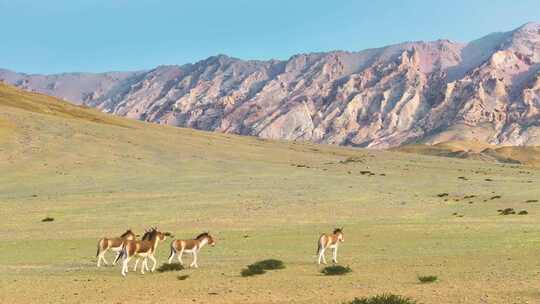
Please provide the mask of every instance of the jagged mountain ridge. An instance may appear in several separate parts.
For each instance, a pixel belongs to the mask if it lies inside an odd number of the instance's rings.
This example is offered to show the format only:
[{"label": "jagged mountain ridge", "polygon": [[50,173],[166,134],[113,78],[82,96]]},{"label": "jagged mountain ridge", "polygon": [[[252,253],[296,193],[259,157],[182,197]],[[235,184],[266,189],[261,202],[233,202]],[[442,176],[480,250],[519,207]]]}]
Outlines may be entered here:
[{"label": "jagged mountain ridge", "polygon": [[540,23],[530,23],[510,32],[496,33],[466,44],[442,40],[431,42],[412,42],[357,52],[339,51],[296,55],[287,60],[247,61],[221,55],[183,66],[161,66],[148,71],[95,74],[27,75],[0,70],[0,79],[25,89],[37,91],[85,104],[114,114],[156,123],[276,139],[299,140],[374,148],[386,148],[419,141],[430,143],[452,140],[475,140],[493,144],[516,145],[540,145]]}]

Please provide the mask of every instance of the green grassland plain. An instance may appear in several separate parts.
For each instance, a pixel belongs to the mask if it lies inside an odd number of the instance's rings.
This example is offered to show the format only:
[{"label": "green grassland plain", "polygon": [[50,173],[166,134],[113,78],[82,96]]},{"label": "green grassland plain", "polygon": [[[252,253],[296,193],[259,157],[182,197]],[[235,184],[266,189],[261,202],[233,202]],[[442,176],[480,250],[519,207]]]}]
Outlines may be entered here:
[{"label": "green grassland plain", "polygon": [[[300,143],[272,141],[147,124],[106,115],[93,110],[73,106],[42,95],[25,93],[6,86],[0,86],[0,295],[0,303],[338,303],[355,297],[390,292],[411,297],[423,303],[540,303],[540,203],[525,201],[540,199],[540,171],[532,167]],[[156,226],[181,238],[190,238],[206,229],[216,238],[216,246],[202,249],[199,258],[200,269],[187,269],[177,272],[139,274],[131,271],[126,278],[121,277],[119,266],[96,268],[95,250],[99,237],[118,235],[129,227],[141,234],[147,226]],[[339,262],[352,268],[353,272],[344,276],[324,277],[315,261],[316,241],[320,233],[329,232],[335,226],[344,226],[345,240],[339,250]],[[285,261],[286,268],[250,278],[240,277],[241,268],[267,257]],[[165,262],[169,249],[170,238],[157,251],[158,264]],[[420,285],[417,275],[437,275],[438,282]],[[500,216],[497,209],[527,210],[529,214]],[[40,222],[44,217],[54,217],[54,222]],[[186,280],[178,280],[177,275],[188,275]]]}]

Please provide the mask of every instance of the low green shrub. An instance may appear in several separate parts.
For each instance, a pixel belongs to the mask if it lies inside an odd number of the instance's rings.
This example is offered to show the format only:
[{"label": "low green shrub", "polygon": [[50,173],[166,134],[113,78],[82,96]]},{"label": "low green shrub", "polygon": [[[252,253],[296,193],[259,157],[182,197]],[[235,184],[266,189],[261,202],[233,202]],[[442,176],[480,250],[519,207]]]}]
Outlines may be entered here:
[{"label": "low green shrub", "polygon": [[381,294],[383,295],[378,295],[370,297],[356,298],[352,301],[344,303],[342,304],[416,304],[417,302],[409,298],[400,296],[392,294]]},{"label": "low green shrub", "polygon": [[426,276],[418,276],[418,280],[422,283],[431,283],[437,281],[438,277],[433,275],[430,275]]}]

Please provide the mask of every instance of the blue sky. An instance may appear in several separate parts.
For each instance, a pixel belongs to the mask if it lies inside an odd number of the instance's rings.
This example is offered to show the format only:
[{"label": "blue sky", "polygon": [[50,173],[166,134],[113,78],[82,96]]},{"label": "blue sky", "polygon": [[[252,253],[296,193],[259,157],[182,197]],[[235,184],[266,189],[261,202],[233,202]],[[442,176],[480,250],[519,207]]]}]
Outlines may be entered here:
[{"label": "blue sky", "polygon": [[341,0],[337,1],[321,0],[169,0],[0,0],[0,28],[2,28],[0,54],[0,67],[28,73],[55,73],[77,71],[98,71],[147,69],[162,64],[181,64],[196,61],[219,53],[245,59],[285,59],[296,53],[341,49],[353,51],[411,40],[435,40],[441,38],[464,42],[481,37],[491,32],[511,30],[529,21],[540,21],[540,8],[537,0],[455,0],[449,1],[427,0]]}]

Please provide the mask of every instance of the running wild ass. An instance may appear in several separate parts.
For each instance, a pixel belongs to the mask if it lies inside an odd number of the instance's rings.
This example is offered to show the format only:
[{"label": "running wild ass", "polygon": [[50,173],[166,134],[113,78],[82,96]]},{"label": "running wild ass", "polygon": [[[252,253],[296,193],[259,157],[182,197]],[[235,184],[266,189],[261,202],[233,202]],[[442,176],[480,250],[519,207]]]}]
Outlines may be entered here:
[{"label": "running wild ass", "polygon": [[208,244],[215,247],[215,242],[212,236],[208,232],[204,232],[199,235],[193,240],[173,240],[171,244],[171,250],[168,262],[170,264],[176,254],[178,260],[181,265],[183,265],[182,256],[184,252],[192,253],[193,257],[193,261],[190,265],[190,267],[198,268],[197,259],[197,255],[200,249]]},{"label": "running wild ass", "polygon": [[317,251],[318,259],[318,264],[321,264],[321,260],[326,265],[325,250],[330,247],[333,251],[333,263],[337,263],[337,254],[339,242],[344,242],[343,228],[336,228],[331,235],[325,234],[321,235],[318,241],[318,247]]},{"label": "running wild ass", "polygon": [[99,240],[97,247],[97,251],[96,255],[97,259],[97,267],[100,267],[102,260],[108,266],[108,262],[105,258],[105,254],[109,249],[117,253],[117,255],[113,263],[115,265],[123,245],[125,241],[134,240],[136,236],[131,229],[129,229],[119,237],[113,238],[108,238],[106,237]]},{"label": "running wild ass", "polygon": [[[121,275],[126,276],[128,269],[128,261],[135,256],[143,258],[141,269],[141,274],[145,274],[145,270],[149,270],[148,265],[148,259],[151,259],[153,263],[152,269],[149,271],[153,272],[157,266],[157,262],[154,256],[156,250],[160,241],[164,241],[166,238],[166,233],[162,233],[156,227],[147,230],[140,241],[137,240],[125,241],[120,254],[117,258],[115,262],[122,257],[122,268]],[[136,264],[134,268],[135,270],[137,265]]]}]

